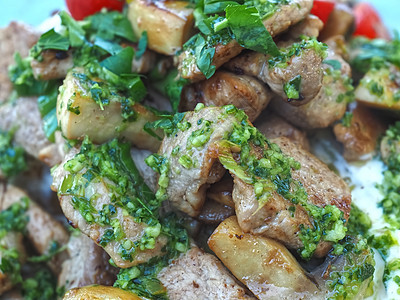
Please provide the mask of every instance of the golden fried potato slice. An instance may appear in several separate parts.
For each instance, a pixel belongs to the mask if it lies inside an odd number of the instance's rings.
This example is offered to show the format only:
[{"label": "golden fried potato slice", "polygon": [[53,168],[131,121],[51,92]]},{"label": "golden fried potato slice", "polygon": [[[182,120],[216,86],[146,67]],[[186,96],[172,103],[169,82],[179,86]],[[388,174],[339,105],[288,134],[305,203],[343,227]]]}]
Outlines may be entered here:
[{"label": "golden fried potato slice", "polygon": [[383,67],[379,69],[370,69],[363,77],[355,91],[355,96],[357,101],[371,107],[400,112],[400,88],[399,86],[400,70],[392,65],[391,67]]},{"label": "golden fried potato slice", "polygon": [[93,285],[92,286],[88,286],[77,288],[72,289],[65,294],[63,300],[139,300],[142,299],[135,294],[130,292],[122,290],[121,289],[109,286]]},{"label": "golden fried potato slice", "polygon": [[175,54],[192,34],[194,20],[193,17],[193,8],[190,8],[190,3],[186,1],[161,1],[139,0],[134,0],[129,4],[128,17],[133,27],[135,33],[138,37],[146,30],[148,37],[148,47],[153,50],[162,54],[171,55]]},{"label": "golden fried potato slice", "polygon": [[260,299],[275,299],[278,294],[281,299],[307,298],[318,293],[318,289],[314,283],[307,277],[304,271],[290,252],[281,244],[271,239],[244,233],[239,226],[236,216],[232,216],[221,223],[210,237],[208,243],[209,247],[232,273],[253,292],[256,297]]}]

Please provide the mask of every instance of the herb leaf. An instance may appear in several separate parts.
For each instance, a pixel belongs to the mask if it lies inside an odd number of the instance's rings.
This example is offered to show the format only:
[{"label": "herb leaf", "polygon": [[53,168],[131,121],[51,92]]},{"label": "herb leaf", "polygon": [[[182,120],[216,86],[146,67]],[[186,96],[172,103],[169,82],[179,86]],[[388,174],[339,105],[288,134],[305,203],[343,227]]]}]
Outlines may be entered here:
[{"label": "herb leaf", "polygon": [[133,56],[134,56],[134,52],[133,48],[129,47],[126,47],[115,55],[109,57],[104,60],[99,64],[112,72],[118,75],[124,74],[131,73]]},{"label": "herb leaf", "polygon": [[229,22],[230,27],[236,39],[240,45],[248,49],[263,53],[270,54],[274,56],[279,55],[279,51],[269,32],[266,29],[261,20],[258,10],[254,7],[248,7],[245,5],[235,5],[226,7],[226,17]]}]

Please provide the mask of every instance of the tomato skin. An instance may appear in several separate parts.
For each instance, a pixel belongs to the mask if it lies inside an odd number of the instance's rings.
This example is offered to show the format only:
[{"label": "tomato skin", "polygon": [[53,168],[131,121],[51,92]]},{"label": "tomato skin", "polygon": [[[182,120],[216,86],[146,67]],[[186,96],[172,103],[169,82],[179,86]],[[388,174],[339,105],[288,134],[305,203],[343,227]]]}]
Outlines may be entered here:
[{"label": "tomato skin", "polygon": [[73,18],[77,20],[82,20],[86,17],[100,11],[102,8],[106,8],[112,10],[122,11],[125,1],[123,0],[66,0],[67,7]]},{"label": "tomato skin", "polygon": [[328,19],[334,8],[335,4],[335,2],[331,0],[314,0],[314,3],[310,13],[316,16],[317,16],[325,25],[328,20]]},{"label": "tomato skin", "polygon": [[387,29],[384,25],[379,15],[372,5],[368,3],[364,2],[360,2],[355,5],[353,9],[355,17],[355,30],[353,34],[355,36],[363,36],[371,39],[378,38],[390,39],[390,35]]}]

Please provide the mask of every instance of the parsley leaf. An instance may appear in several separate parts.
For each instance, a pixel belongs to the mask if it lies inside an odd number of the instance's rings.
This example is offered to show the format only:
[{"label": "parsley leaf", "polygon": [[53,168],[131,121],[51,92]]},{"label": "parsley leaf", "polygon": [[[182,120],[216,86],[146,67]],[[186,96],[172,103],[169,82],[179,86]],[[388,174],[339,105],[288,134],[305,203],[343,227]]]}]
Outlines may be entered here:
[{"label": "parsley leaf", "polygon": [[58,33],[53,29],[52,29],[41,35],[36,45],[32,48],[31,53],[32,57],[38,58],[41,52],[44,50],[50,49],[66,51],[69,49],[70,45],[69,39],[63,36]]},{"label": "parsley leaf", "polygon": [[134,52],[133,48],[129,47],[127,47],[122,50],[118,52],[118,53],[103,60],[100,64],[102,66],[114,73],[118,75],[124,74],[131,73],[133,56],[134,56]]},{"label": "parsley leaf", "polygon": [[248,7],[244,5],[235,5],[226,7],[226,17],[229,22],[230,28],[235,36],[235,38],[241,46],[259,52],[273,55],[274,56],[279,55],[279,51],[269,32],[266,29],[261,20],[258,10],[254,7]]},{"label": "parsley leaf", "polygon": [[136,52],[135,58],[138,59],[140,59],[144,53],[147,47],[148,39],[147,31],[144,31],[142,34],[138,44],[138,48]]},{"label": "parsley leaf", "polygon": [[199,69],[205,76],[208,80],[215,72],[216,68],[212,63],[213,58],[215,53],[215,48],[213,47],[208,47],[205,39],[202,35],[198,34],[195,43],[195,51],[196,63]]}]

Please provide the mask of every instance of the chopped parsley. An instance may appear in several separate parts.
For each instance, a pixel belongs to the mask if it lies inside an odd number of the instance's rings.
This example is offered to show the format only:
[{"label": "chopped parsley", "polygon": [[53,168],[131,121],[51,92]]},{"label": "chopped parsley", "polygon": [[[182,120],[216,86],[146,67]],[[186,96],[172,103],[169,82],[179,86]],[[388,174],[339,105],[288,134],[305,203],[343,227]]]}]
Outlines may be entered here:
[{"label": "chopped parsley", "polygon": [[0,170],[2,174],[6,177],[10,177],[18,175],[22,171],[26,170],[27,166],[25,152],[23,148],[16,146],[13,142],[13,138],[16,128],[7,132],[0,131]]}]

